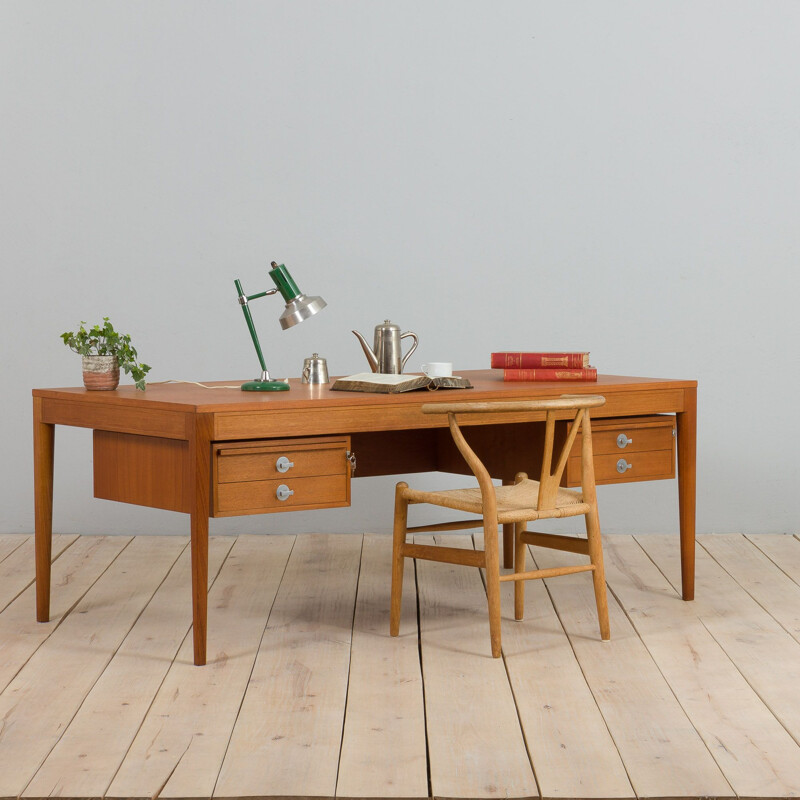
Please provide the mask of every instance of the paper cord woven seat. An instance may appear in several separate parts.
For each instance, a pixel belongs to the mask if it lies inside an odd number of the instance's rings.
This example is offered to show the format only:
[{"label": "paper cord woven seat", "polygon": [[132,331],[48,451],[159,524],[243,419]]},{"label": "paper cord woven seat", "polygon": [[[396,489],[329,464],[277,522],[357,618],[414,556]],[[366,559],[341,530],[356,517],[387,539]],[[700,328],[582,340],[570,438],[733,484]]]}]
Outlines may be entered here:
[{"label": "paper cord woven seat", "polygon": [[[430,403],[422,406],[422,412],[428,414],[446,414],[453,441],[478,481],[478,488],[437,491],[414,490],[403,481],[396,485],[394,525],[390,628],[391,636],[399,635],[404,558],[416,558],[485,568],[492,656],[501,656],[500,581],[515,581],[515,619],[522,620],[524,613],[524,580],[592,571],[601,638],[605,640],[610,636],[601,542],[596,496],[589,408],[603,406],[605,398],[596,394],[530,401],[486,403]],[[474,414],[504,415],[510,412],[545,412],[544,446],[539,480],[529,479],[525,473],[517,473],[514,485],[495,486],[486,468],[467,441],[457,419]],[[407,534],[472,528],[482,525],[484,532],[484,551],[466,550],[438,545],[424,545],[406,542]],[[589,564],[528,571],[524,568],[527,543],[587,555]],[[480,519],[407,527],[409,504],[428,504],[480,515]],[[584,516],[587,537],[583,538],[527,531],[527,521]],[[566,489],[559,486],[571,450],[579,434],[581,438],[581,491]],[[514,523],[514,572],[500,575],[498,526]],[[570,429],[558,454],[554,454],[556,420],[566,420]]]}]

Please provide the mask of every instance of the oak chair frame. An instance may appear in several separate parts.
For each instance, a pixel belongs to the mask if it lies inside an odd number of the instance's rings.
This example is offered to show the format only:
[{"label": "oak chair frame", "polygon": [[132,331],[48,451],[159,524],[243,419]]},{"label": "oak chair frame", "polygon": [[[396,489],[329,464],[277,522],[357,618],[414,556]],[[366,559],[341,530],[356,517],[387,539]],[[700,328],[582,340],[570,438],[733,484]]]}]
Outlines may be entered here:
[{"label": "oak chair frame", "polygon": [[[394,517],[390,628],[391,636],[399,635],[405,557],[485,568],[492,657],[501,656],[500,582],[515,581],[515,620],[522,620],[524,613],[524,584],[526,580],[553,577],[587,571],[592,572],[601,638],[606,641],[610,636],[600,528],[597,508],[589,408],[603,406],[605,398],[597,395],[563,396],[559,398],[512,402],[425,403],[421,409],[424,414],[447,414],[450,431],[455,444],[478,481],[478,490],[418,491],[401,482],[396,485]],[[517,473],[514,485],[495,486],[486,468],[468,443],[458,423],[457,415],[484,414],[500,415],[511,412],[545,412],[545,435],[540,480],[530,480],[524,472]],[[484,532],[484,551],[467,550],[439,545],[425,545],[406,542],[407,534],[468,529],[481,526]],[[590,564],[531,570],[525,570],[526,544],[588,555]],[[482,518],[408,527],[408,505],[424,503],[481,514]],[[526,525],[531,520],[585,516],[586,538],[528,531]],[[581,437],[581,492],[561,488],[560,484],[571,450],[580,431]],[[498,526],[510,523],[514,524],[514,572],[500,575]],[[565,420],[570,424],[567,436],[556,458],[554,451],[556,420]]]}]

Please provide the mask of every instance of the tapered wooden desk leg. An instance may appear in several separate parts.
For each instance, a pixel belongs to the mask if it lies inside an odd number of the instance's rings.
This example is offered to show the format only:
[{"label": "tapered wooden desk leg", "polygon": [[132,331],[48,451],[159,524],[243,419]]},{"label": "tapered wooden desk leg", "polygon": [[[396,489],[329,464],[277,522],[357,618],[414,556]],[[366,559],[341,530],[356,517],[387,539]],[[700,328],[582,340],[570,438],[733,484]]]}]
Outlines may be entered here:
[{"label": "tapered wooden desk leg", "polygon": [[684,412],[676,414],[677,424],[677,445],[680,539],[682,578],[682,595],[684,600],[694,600],[695,572],[695,531],[696,509],[696,438],[697,422],[696,389],[684,389]]},{"label": "tapered wooden desk leg", "polygon": [[[514,569],[514,523],[511,524],[505,524],[502,526],[503,534],[503,567],[507,569]],[[505,485],[511,485],[515,482],[514,479],[507,480],[505,479],[501,482]]]},{"label": "tapered wooden desk leg", "polygon": [[503,565],[506,569],[514,567],[514,524],[505,524],[502,526],[503,530]]},{"label": "tapered wooden desk leg", "polygon": [[210,463],[212,424],[212,418],[208,415],[198,414],[189,416],[190,435],[189,446],[190,455],[189,464],[192,474],[190,483],[191,491],[191,548],[194,662],[198,666],[206,665],[207,626],[208,560],[208,545],[210,502]]},{"label": "tapered wooden desk leg", "polygon": [[50,602],[53,494],[54,442],[55,425],[42,422],[42,398],[34,398],[33,403],[34,477],[35,512],[35,560],[36,582],[36,617],[38,622],[48,622],[50,617]]}]

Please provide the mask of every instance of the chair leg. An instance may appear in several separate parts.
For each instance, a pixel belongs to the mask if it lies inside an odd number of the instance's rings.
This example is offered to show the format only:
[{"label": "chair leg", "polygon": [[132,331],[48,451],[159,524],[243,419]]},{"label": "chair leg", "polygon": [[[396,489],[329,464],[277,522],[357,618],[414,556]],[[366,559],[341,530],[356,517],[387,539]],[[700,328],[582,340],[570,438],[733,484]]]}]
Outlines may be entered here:
[{"label": "chair leg", "polygon": [[402,492],[409,485],[400,481],[396,486],[393,537],[392,570],[390,616],[390,636],[398,636],[399,632],[402,602],[404,563],[405,558],[402,553],[402,547],[405,543],[407,527],[408,500],[404,497]]},{"label": "chair leg", "polygon": [[499,579],[500,571],[498,545],[498,524],[496,520],[487,521],[484,517],[484,541],[486,565],[486,583],[492,657],[497,658],[501,656],[501,614],[500,583]]},{"label": "chair leg", "polygon": [[[526,545],[521,539],[521,533],[525,531],[526,525],[522,522],[514,523],[514,540],[515,544],[514,563],[514,573],[524,572],[526,568],[526,554],[527,550]],[[523,620],[524,614],[525,581],[518,580],[514,582],[515,620]]]},{"label": "chair leg", "polygon": [[[524,522],[514,524],[513,528],[514,534],[514,572],[519,573],[524,572],[526,567],[526,547],[525,543],[521,541],[521,533],[526,530],[526,526]],[[525,581],[514,581],[514,590],[515,620],[523,620],[524,613]],[[526,472],[518,472],[515,476],[514,484],[518,484],[527,480],[528,476]]]},{"label": "chair leg", "polygon": [[606,640],[610,639],[610,630],[603,559],[601,535],[596,504],[585,518],[590,560],[595,567],[593,574],[594,589],[596,600],[601,639]]}]

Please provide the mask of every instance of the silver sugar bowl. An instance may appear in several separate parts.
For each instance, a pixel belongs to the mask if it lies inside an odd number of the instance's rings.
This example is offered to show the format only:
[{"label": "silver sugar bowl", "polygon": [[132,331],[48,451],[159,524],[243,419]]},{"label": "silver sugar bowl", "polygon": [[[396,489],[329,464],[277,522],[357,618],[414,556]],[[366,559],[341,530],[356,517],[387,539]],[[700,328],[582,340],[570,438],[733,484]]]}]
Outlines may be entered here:
[{"label": "silver sugar bowl", "polygon": [[325,384],[329,383],[329,379],[326,359],[322,357],[317,353],[313,353],[311,357],[304,359],[301,382],[307,384]]}]

